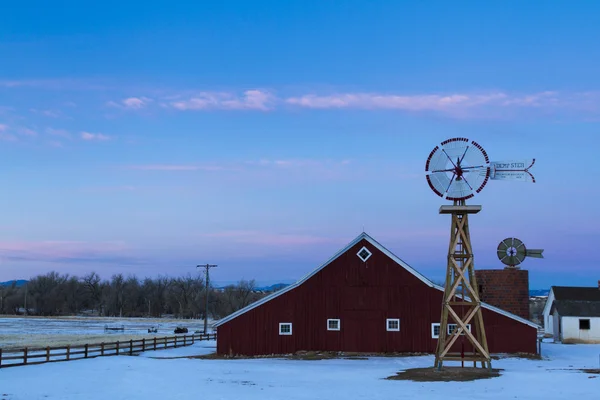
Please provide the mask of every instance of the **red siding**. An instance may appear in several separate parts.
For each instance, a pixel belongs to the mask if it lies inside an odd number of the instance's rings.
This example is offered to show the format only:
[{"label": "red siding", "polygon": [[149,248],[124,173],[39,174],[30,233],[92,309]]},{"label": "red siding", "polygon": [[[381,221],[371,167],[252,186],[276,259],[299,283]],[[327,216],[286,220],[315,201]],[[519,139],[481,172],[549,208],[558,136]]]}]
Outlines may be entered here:
[{"label": "red siding", "polygon": [[[218,340],[217,349],[218,354],[260,355],[292,353],[301,350],[316,351],[379,352],[434,352],[438,340],[431,337],[431,324],[439,322],[443,292],[428,286],[367,241],[362,240],[301,285],[217,327]],[[536,329],[490,310],[483,311],[490,352],[536,352]],[[386,332],[386,318],[400,318],[400,332]],[[288,336],[278,335],[280,322],[292,322],[293,335]],[[341,331],[327,331],[326,321],[333,318],[341,320]],[[365,245],[373,255],[365,263],[355,254]],[[469,351],[470,346],[466,346],[464,351]]]}]

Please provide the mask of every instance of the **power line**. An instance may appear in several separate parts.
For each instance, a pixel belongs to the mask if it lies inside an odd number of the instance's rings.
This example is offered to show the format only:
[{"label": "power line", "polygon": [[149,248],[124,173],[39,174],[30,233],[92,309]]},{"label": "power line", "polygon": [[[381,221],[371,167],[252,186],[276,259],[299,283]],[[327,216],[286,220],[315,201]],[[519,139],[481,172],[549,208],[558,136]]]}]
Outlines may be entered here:
[{"label": "power line", "polygon": [[209,292],[209,269],[217,267],[217,265],[211,264],[206,264],[204,265],[197,265],[196,268],[205,268],[205,280],[206,298],[205,305],[204,326],[204,334],[207,334],[207,324],[208,314]]}]

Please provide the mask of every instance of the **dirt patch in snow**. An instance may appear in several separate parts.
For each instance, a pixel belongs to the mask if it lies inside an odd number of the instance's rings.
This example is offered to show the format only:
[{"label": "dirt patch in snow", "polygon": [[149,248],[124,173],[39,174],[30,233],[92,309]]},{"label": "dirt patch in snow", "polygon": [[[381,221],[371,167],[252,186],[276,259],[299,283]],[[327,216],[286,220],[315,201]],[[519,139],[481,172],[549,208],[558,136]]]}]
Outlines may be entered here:
[{"label": "dirt patch in snow", "polygon": [[349,352],[319,351],[299,351],[292,354],[278,354],[253,356],[235,355],[220,355],[215,353],[206,355],[196,356],[189,357],[189,358],[210,359],[249,359],[272,358],[282,358],[292,360],[303,360],[312,361],[334,359],[367,360],[371,357],[406,357],[423,356],[429,354],[423,353],[371,353]]},{"label": "dirt patch in snow", "polygon": [[581,371],[586,373],[593,374],[600,374],[600,369],[582,369]]},{"label": "dirt patch in snow", "polygon": [[407,380],[419,382],[439,382],[460,381],[458,382],[471,381],[481,379],[488,379],[500,376],[501,369],[490,369],[476,368],[445,367],[440,371],[434,368],[420,368],[410,369],[397,373],[396,375],[384,378],[388,380]]}]

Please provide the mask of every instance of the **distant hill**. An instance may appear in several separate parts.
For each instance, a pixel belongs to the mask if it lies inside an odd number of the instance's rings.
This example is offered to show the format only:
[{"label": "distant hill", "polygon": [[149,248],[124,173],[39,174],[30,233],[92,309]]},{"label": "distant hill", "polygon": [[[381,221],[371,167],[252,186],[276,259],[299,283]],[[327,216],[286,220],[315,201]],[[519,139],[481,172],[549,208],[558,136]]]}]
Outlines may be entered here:
[{"label": "distant hill", "polygon": [[[21,287],[22,286],[28,282],[27,280],[16,280],[16,285],[17,287]],[[0,282],[0,286],[11,287],[14,281],[7,281],[5,282]]]},{"label": "distant hill", "polygon": [[255,290],[263,292],[270,292],[280,290],[288,286],[289,286],[289,284],[283,283],[276,283],[278,284],[269,285],[271,286],[257,287]]}]

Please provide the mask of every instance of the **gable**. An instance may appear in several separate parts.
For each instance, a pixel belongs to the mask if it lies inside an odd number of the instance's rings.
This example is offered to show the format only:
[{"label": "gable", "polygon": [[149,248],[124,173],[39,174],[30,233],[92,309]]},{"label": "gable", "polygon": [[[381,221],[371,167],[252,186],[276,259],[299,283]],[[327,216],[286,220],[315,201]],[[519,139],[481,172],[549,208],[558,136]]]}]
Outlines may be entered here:
[{"label": "gable", "polygon": [[[410,266],[370,236],[364,232],[320,266],[295,283],[264,298],[216,322],[213,326],[217,327],[253,309],[297,288],[316,275],[340,275],[340,269],[334,267],[331,271],[324,269],[340,258],[347,258],[352,265],[364,263],[356,254],[364,245],[373,253],[364,264],[367,269],[370,260],[374,266],[378,253],[392,261],[383,263],[383,267],[396,269],[395,273],[367,274],[360,268],[350,268],[344,269],[343,276],[338,276],[337,278],[344,290],[351,290],[352,286],[360,286],[366,284],[392,284],[386,279],[400,279],[394,284],[422,284],[443,292],[444,288],[435,284]],[[503,315],[535,328],[540,328],[537,324],[482,302],[482,307]],[[397,274],[398,265],[403,269],[403,273]],[[379,277],[386,282],[372,282]],[[378,268],[382,267],[381,256],[379,258]],[[365,302],[374,301],[370,299],[364,299]],[[330,281],[336,277],[328,277]]]}]

